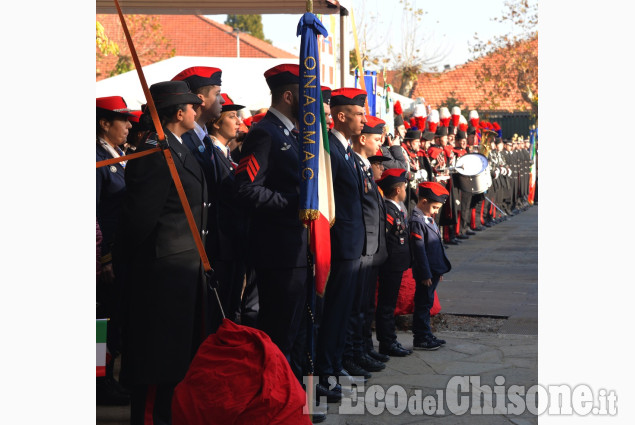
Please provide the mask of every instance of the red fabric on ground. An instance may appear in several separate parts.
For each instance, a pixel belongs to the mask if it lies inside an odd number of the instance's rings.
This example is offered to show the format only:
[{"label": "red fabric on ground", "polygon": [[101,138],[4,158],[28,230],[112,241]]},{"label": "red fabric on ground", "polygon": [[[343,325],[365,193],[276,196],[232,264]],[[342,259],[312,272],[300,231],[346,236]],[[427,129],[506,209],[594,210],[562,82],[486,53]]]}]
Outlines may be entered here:
[{"label": "red fabric on ground", "polygon": [[311,424],[310,416],[303,414],[306,396],[305,392],[296,378],[283,354],[264,332],[253,328],[238,325],[225,318],[215,335],[210,335],[199,348],[184,379],[175,388],[172,404],[172,421],[174,425],[212,425],[245,424],[254,425]]},{"label": "red fabric on ground", "polygon": [[[412,270],[408,269],[403,275],[401,285],[398,296],[397,305],[395,311],[395,315],[399,315],[412,314],[414,310],[415,281],[412,276]],[[441,311],[441,306],[439,302],[437,294],[435,290],[435,297],[432,309],[431,310],[431,315],[433,316],[437,314]]]}]

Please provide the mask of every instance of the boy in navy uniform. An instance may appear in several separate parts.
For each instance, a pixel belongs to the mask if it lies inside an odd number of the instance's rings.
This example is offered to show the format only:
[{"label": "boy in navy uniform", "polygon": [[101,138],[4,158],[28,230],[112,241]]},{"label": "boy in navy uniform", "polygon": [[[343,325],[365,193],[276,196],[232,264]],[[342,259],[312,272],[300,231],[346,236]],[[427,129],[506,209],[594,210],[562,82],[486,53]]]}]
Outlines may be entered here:
[{"label": "boy in navy uniform", "polygon": [[359,268],[356,291],[351,314],[349,319],[343,363],[343,368],[352,376],[363,376],[368,380],[371,376],[370,372],[383,370],[385,366],[382,362],[372,357],[369,352],[372,347],[372,319],[374,315],[376,282],[379,265],[384,262],[387,256],[385,237],[385,220],[386,214],[383,199],[375,182],[369,158],[375,154],[381,145],[385,122],[373,116],[366,116],[367,122],[364,126],[361,134],[352,136],[352,147],[362,182],[363,191],[361,195],[364,228],[365,232],[364,245]]},{"label": "boy in navy uniform", "polygon": [[375,318],[376,324],[376,334],[379,345],[379,353],[384,355],[402,357],[409,355],[413,352],[401,346],[396,337],[394,315],[403,274],[410,266],[410,257],[408,225],[402,205],[406,198],[407,171],[403,169],[393,168],[384,171],[377,183],[384,193],[386,210],[386,245],[388,253],[388,258],[381,266],[379,270],[379,283],[377,297],[377,306]]},{"label": "boy in navy uniform", "polygon": [[430,324],[430,310],[433,305],[435,291],[439,282],[443,279],[443,275],[451,270],[451,265],[445,253],[441,235],[433,217],[449,197],[449,193],[441,184],[434,182],[423,182],[418,185],[418,201],[410,218],[410,246],[413,277],[416,283],[413,319],[414,349],[435,350],[445,344],[444,340],[438,339],[432,334]]}]

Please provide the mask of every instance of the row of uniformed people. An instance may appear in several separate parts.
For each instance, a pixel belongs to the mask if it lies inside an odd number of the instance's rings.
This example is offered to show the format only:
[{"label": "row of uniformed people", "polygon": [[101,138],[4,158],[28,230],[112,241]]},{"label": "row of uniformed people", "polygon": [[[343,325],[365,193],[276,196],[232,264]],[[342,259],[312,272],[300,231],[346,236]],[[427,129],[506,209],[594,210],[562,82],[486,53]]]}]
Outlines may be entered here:
[{"label": "row of uniformed people", "polygon": [[[426,117],[413,117],[405,121],[399,113],[395,118],[395,128],[403,141],[401,145],[408,160],[405,168],[413,174],[408,195],[408,211],[416,204],[416,183],[423,181],[439,181],[449,190],[450,198],[436,218],[437,223],[443,227],[443,238],[446,245],[457,245],[480,231],[497,223],[507,215],[514,215],[529,207],[528,199],[531,158],[529,142],[515,136],[513,140],[506,140],[503,155],[511,164],[496,171],[493,161],[489,157],[491,177],[493,184],[485,193],[474,194],[467,190],[462,190],[458,176],[454,173],[449,173],[448,167],[453,167],[462,156],[469,153],[480,153],[478,138],[486,131],[496,135],[493,142],[501,148],[503,144],[500,126],[479,120],[477,111],[470,111],[470,124],[460,113],[460,108],[454,107],[451,112],[443,106],[439,111],[429,109]],[[386,164],[393,167],[398,165]]]},{"label": "row of uniformed people", "polygon": [[[102,267],[117,285],[110,285],[111,300],[97,295],[106,308],[101,314],[110,317],[109,346],[113,356],[122,351],[121,381],[129,391],[122,387],[110,376],[108,389],[101,401],[107,404],[126,404],[131,397],[131,423],[143,423],[144,412],[154,411],[154,423],[169,423],[170,399],[175,386],[183,377],[200,342],[220,325],[221,309],[208,285],[210,278],[203,273],[202,263],[176,188],[164,157],[159,151],[148,155],[97,169],[97,222],[106,232],[102,247]],[[243,210],[235,204],[234,175],[236,164],[229,151],[228,142],[235,138],[240,122],[236,111],[243,108],[221,93],[221,69],[209,67],[193,67],[182,71],[171,80],[154,84],[150,88],[168,149],[171,154],[195,223],[214,271],[213,279],[225,314],[232,319],[238,309],[246,267],[244,254],[246,235]],[[158,138],[148,109],[138,120],[119,95],[97,99],[97,160],[121,157],[123,144],[128,139],[131,151],[142,152],[157,146]],[[135,144],[130,121],[141,121],[141,130],[145,129],[145,139]],[[102,274],[99,287],[108,286]]]}]

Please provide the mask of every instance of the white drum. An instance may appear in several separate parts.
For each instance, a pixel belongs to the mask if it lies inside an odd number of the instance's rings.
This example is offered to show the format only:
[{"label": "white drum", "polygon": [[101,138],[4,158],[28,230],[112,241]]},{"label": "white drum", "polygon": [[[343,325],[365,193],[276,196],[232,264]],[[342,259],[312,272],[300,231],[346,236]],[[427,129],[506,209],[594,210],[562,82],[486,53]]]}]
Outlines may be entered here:
[{"label": "white drum", "polygon": [[457,159],[455,167],[456,172],[455,179],[457,185],[461,190],[475,194],[479,194],[485,192],[492,184],[488,160],[484,155],[477,153],[472,153],[461,156]]}]

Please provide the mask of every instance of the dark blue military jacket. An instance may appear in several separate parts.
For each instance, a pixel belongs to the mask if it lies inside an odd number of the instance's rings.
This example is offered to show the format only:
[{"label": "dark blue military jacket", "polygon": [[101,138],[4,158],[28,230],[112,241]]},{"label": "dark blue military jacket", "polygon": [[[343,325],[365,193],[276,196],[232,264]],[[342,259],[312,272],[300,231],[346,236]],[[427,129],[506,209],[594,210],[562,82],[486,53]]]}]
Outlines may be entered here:
[{"label": "dark blue military jacket", "polygon": [[[124,176],[124,167],[119,163],[96,168],[96,217],[102,233],[101,256],[106,262],[111,256],[111,252],[121,214],[122,205],[126,188]],[[97,143],[96,152],[96,161],[98,162],[103,160],[112,159],[112,155]]]},{"label": "dark blue military jacket", "polygon": [[434,223],[427,223],[421,210],[416,206],[412,213],[409,221],[410,231],[410,247],[412,262],[412,269],[413,277],[417,283],[426,279],[430,279],[434,276],[441,276],[451,270],[451,265],[445,253],[440,233],[434,227]]},{"label": "dark blue military jacket", "polygon": [[268,112],[263,119],[251,128],[243,144],[240,163],[236,171],[237,199],[241,205],[250,209],[249,247],[248,252],[251,263],[254,267],[281,268],[305,267],[307,263],[307,231],[299,217],[300,165],[300,145],[298,140],[272,112]]},{"label": "dark blue military jacket", "polygon": [[373,178],[372,171],[369,167],[365,172],[364,169],[365,164],[360,156],[355,153],[355,156],[362,181],[362,206],[365,231],[365,238],[363,251],[363,255],[373,255],[373,265],[380,265],[387,257],[385,237],[385,227],[386,213],[383,199]]},{"label": "dark blue military jacket", "polygon": [[362,254],[364,246],[365,234],[361,198],[363,191],[360,172],[354,158],[348,154],[342,144],[333,133],[329,131],[330,155],[335,205],[335,222],[331,230],[331,259],[353,260],[359,258]]},{"label": "dark blue military jacket", "polygon": [[388,254],[388,258],[382,266],[383,269],[394,271],[406,271],[410,266],[411,260],[409,238],[409,229],[407,220],[403,214],[395,204],[387,200],[385,201],[386,211],[386,243]]}]

